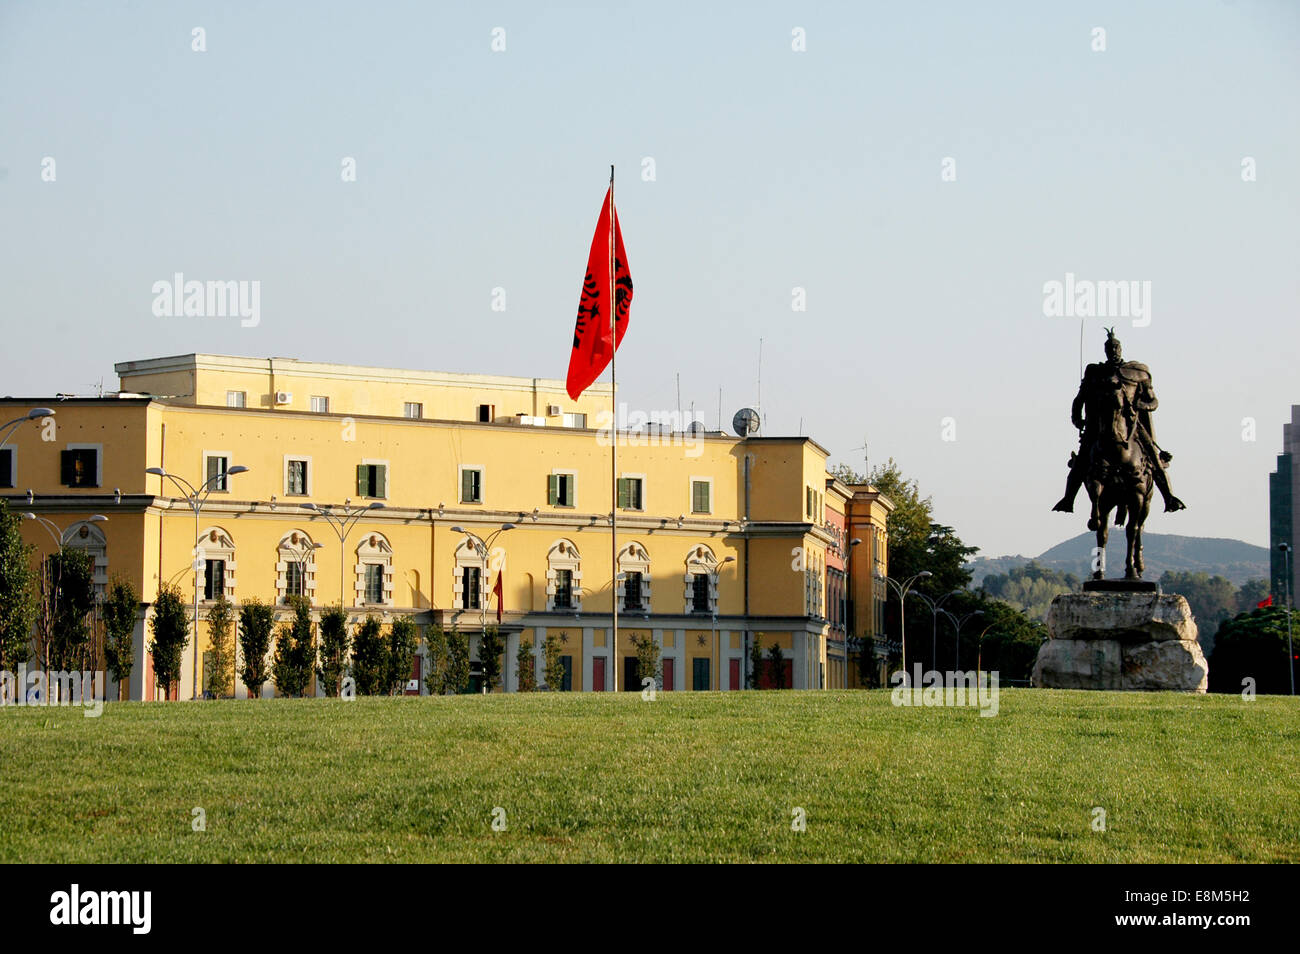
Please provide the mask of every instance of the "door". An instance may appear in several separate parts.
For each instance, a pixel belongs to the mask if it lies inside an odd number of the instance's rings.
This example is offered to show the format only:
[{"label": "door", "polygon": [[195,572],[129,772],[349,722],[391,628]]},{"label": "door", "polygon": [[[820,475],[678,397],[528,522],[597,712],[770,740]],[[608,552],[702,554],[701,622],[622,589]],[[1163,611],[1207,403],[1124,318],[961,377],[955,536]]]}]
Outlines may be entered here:
[{"label": "door", "polygon": [[696,658],[692,660],[693,668],[692,690],[696,691],[706,691],[711,688],[710,675],[710,660],[707,658]]},{"label": "door", "polygon": [[729,659],[729,689],[734,690],[742,689],[740,660],[737,658]]},{"label": "door", "polygon": [[419,695],[420,691],[422,663],[422,657],[415,655],[413,659],[413,668],[404,691],[404,695]]},{"label": "door", "polygon": [[602,657],[595,657],[593,660],[593,680],[592,691],[599,692],[605,691],[606,658]]},{"label": "door", "polygon": [[673,691],[675,684],[675,660],[672,658],[664,658],[662,661],[662,688],[666,691]]},{"label": "door", "polygon": [[638,665],[638,659],[634,656],[629,656],[624,658],[624,662],[623,685],[620,687],[625,691],[641,691],[642,687],[637,671]]}]

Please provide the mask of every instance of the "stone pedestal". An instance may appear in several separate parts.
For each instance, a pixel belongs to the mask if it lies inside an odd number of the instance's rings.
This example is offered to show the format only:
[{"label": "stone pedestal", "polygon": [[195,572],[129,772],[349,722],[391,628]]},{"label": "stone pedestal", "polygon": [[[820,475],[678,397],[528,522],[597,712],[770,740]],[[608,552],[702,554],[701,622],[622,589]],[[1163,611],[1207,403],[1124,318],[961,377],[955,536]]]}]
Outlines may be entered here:
[{"label": "stone pedestal", "polygon": [[1207,691],[1208,667],[1197,640],[1197,628],[1187,601],[1183,597],[1145,590],[1094,589],[1087,592],[1058,595],[1052,602],[1047,619],[1050,638],[1040,649],[1031,678],[1037,687],[1076,689]]}]

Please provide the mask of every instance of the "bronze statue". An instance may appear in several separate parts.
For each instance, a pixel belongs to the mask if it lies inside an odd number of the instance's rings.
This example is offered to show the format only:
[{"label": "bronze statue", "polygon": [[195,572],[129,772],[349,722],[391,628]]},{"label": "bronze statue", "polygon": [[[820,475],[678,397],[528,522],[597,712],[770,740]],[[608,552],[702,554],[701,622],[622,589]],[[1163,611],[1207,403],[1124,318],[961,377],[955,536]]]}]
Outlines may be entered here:
[{"label": "bronze statue", "polygon": [[[1115,508],[1115,525],[1126,524],[1127,547],[1125,580],[1140,580],[1143,571],[1141,531],[1149,510],[1153,485],[1160,490],[1167,512],[1185,509],[1184,503],[1171,493],[1166,469],[1173,457],[1155,443],[1151,414],[1158,406],[1147,366],[1122,360],[1121,346],[1112,329],[1107,329],[1106,362],[1088,365],[1072,406],[1071,419],[1080,432],[1080,449],[1071,455],[1065,495],[1052,509],[1071,513],[1080,485],[1086,485],[1092,506],[1087,526],[1097,534],[1097,546],[1105,550],[1109,512]],[[1101,579],[1104,573],[1097,569],[1093,579]]]}]

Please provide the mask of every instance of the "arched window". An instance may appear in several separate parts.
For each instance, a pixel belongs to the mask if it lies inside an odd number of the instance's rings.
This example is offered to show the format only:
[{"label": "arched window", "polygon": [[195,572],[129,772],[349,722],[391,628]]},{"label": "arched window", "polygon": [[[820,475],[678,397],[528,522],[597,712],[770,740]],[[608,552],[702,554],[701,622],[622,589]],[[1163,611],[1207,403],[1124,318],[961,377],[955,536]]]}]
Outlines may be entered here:
[{"label": "arched window", "polygon": [[96,524],[86,521],[81,521],[71,525],[64,533],[62,541],[64,546],[83,550],[91,560],[94,590],[98,597],[104,597],[107,581],[106,536]]},{"label": "arched window", "polygon": [[581,610],[582,589],[581,585],[582,573],[580,566],[580,554],[572,542],[567,540],[560,540],[553,544],[548,552],[547,563],[547,611],[570,611],[577,612]]},{"label": "arched window", "polygon": [[649,613],[651,606],[651,576],[648,552],[640,542],[631,542],[622,548],[619,554],[619,573],[623,578],[617,581],[617,594],[620,612],[634,612]]},{"label": "arched window", "polygon": [[316,584],[316,564],[314,543],[309,534],[301,530],[294,530],[281,538],[277,547],[276,578],[277,602],[284,603],[292,596],[301,596],[314,603]]},{"label": "arched window", "polygon": [[235,547],[232,537],[221,527],[209,527],[201,533],[196,544],[198,558],[203,561],[203,569],[200,581],[202,600],[214,601],[223,597],[233,601],[235,589]]},{"label": "arched window", "polygon": [[391,545],[383,534],[373,532],[365,535],[356,549],[357,558],[355,586],[357,605],[390,606],[393,602],[393,555]]},{"label": "arched window", "polygon": [[453,605],[455,609],[481,611],[488,598],[487,566],[483,554],[483,540],[468,534],[462,538],[455,551],[455,577],[453,583]]},{"label": "arched window", "polygon": [[710,547],[700,544],[691,548],[686,557],[684,582],[685,612],[696,614],[715,614],[717,609],[718,560]]}]

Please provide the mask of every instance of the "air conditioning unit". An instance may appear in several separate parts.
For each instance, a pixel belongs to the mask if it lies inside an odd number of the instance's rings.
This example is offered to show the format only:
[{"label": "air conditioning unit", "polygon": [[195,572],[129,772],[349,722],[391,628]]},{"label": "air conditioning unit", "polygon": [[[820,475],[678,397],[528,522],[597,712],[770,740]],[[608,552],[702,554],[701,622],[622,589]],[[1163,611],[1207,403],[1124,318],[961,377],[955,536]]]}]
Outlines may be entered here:
[{"label": "air conditioning unit", "polygon": [[275,405],[286,405],[292,403],[293,396],[291,392],[281,391],[277,391],[275,394]]},{"label": "air conditioning unit", "polygon": [[561,413],[561,407],[558,405],[547,405],[547,416],[559,416]]}]

